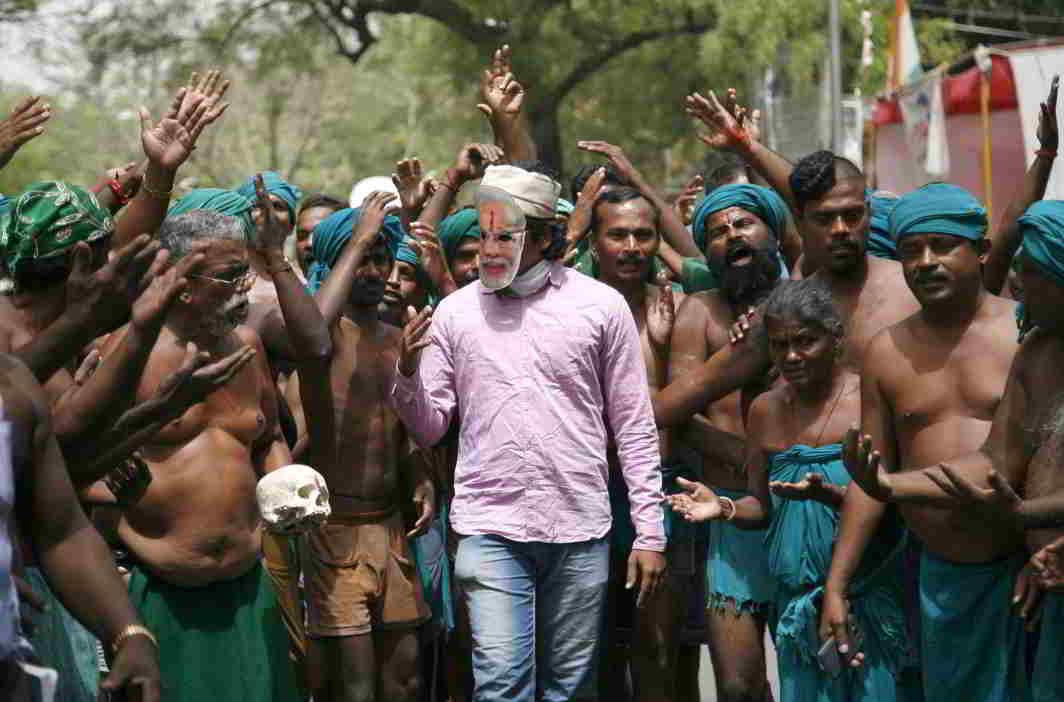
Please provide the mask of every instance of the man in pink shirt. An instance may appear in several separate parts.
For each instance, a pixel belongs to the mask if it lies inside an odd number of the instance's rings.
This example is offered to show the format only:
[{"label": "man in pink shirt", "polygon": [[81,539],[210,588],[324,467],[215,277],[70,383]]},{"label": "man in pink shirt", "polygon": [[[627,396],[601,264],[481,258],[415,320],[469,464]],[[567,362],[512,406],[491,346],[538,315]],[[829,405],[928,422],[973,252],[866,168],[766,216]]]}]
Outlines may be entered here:
[{"label": "man in pink shirt", "polygon": [[444,299],[431,319],[426,308],[403,331],[393,401],[410,434],[424,448],[438,443],[457,413],[461,426],[451,520],[460,540],[455,574],[468,602],[474,641],[475,698],[478,702],[593,699],[608,565],[608,535],[611,525],[607,488],[607,442],[615,441],[630,500],[636,539],[628,564],[627,587],[638,587],[640,604],[652,596],[665,567],[659,446],[637,328],[624,297],[611,288],[559,264],[565,239],[554,220],[560,186],[548,176],[512,166],[489,166],[476,196],[481,230],[480,279]]}]

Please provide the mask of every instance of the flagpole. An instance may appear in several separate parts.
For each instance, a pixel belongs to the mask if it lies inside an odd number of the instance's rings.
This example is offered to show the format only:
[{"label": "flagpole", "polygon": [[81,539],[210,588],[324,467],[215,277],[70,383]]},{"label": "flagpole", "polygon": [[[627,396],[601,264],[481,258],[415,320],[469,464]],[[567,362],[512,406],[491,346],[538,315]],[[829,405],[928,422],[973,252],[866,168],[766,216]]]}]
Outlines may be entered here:
[{"label": "flagpole", "polygon": [[831,111],[830,130],[831,149],[836,153],[840,153],[842,149],[841,100],[841,57],[840,36],[841,30],[839,0],[829,0],[829,8],[830,58],[830,107]]}]

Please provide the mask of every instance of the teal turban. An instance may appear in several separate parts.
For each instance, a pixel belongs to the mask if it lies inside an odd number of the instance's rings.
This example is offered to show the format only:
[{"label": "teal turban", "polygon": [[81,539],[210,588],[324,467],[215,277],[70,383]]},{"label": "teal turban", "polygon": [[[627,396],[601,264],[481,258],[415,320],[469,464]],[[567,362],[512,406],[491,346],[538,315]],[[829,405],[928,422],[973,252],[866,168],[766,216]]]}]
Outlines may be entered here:
[{"label": "teal turban", "polygon": [[[329,273],[352,234],[352,230],[357,224],[361,211],[356,208],[345,208],[334,213],[315,226],[312,237],[312,250],[313,262],[308,272],[307,290],[313,295],[317,292]],[[380,233],[385,236],[391,255],[395,257],[404,234],[399,219],[394,216],[387,216],[384,222]]]},{"label": "teal turban", "polygon": [[430,304],[434,304],[438,299],[438,295],[435,287],[424,268],[420,265],[419,256],[407,243],[411,238],[406,235],[399,243],[394,253],[395,261],[402,261],[414,266],[419,284],[428,292],[429,300]]},{"label": "teal turban", "polygon": [[732,207],[739,207],[756,215],[766,224],[776,237],[777,241],[781,239],[787,225],[787,207],[781,197],[772,189],[758,185],[744,184],[733,184],[718,187],[709,193],[697,206],[694,213],[692,231],[697,246],[704,254],[708,242],[706,228],[709,216],[716,212]]},{"label": "teal turban", "polygon": [[238,218],[244,226],[245,235],[250,235],[254,228],[251,213],[253,206],[253,201],[235,191],[216,188],[202,188],[190,191],[172,204],[167,212],[167,216],[176,216],[194,209],[206,209]]},{"label": "teal turban", "polygon": [[874,190],[866,189],[866,197],[869,208],[869,215],[870,221],[866,247],[867,252],[878,257],[898,261],[896,242],[890,234],[889,220],[890,216],[898,202],[898,198],[874,194]]},{"label": "teal turban", "polygon": [[11,208],[11,201],[8,197],[0,195],[0,216],[7,214]]},{"label": "teal turban", "polygon": [[438,234],[447,262],[451,265],[463,238],[481,239],[477,209],[471,208],[466,208],[444,219],[438,227]]},{"label": "teal turban", "polygon": [[556,210],[559,215],[568,215],[572,213],[575,207],[573,203],[563,198],[559,198],[557,204]]},{"label": "teal turban", "polygon": [[[292,224],[295,224],[297,205],[302,196],[302,191],[299,187],[287,182],[276,171],[264,171],[262,175],[267,193],[278,196],[286,203]],[[254,203],[257,198],[255,183],[255,176],[252,176],[241,185],[236,191]]]},{"label": "teal turban", "polygon": [[1043,200],[1035,203],[1017,220],[1023,239],[1020,253],[1024,254],[1042,270],[1064,287],[1064,200]]},{"label": "teal turban", "polygon": [[955,185],[943,183],[933,183],[924,186],[899,199],[889,218],[890,232],[896,242],[906,235],[918,233],[937,233],[957,236],[972,240],[980,240],[985,234],[988,222],[986,210],[970,192]]}]

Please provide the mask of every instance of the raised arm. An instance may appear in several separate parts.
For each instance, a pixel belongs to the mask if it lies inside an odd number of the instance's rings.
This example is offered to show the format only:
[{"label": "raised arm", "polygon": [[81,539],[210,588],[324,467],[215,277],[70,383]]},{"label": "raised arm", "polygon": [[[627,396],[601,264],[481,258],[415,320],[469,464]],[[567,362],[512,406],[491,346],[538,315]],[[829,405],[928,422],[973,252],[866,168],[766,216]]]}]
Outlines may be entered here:
[{"label": "raised arm", "polygon": [[1014,256],[1022,241],[1017,221],[1032,204],[1042,199],[1056,158],[1059,140],[1056,114],[1059,76],[1054,76],[1047,101],[1042,103],[1037,135],[1040,143],[1040,147],[1016,194],[1007,207],[997,229],[990,235],[991,247],[988,259],[983,268],[984,286],[995,294],[999,294],[1005,283]]},{"label": "raised arm", "polygon": [[769,186],[776,190],[787,202],[795,216],[798,216],[795,199],[788,183],[793,166],[788,160],[764,146],[752,134],[748,127],[746,114],[736,105],[734,88],[728,94],[725,105],[721,104],[711,90],[708,99],[697,92],[686,97],[686,112],[704,123],[709,130],[708,134],[700,135],[700,139],[712,148],[734,152],[766,180]]},{"label": "raised arm", "polygon": [[664,240],[682,257],[704,258],[703,252],[699,250],[692,236],[675,210],[643,176],[628,159],[620,147],[600,141],[580,141],[577,145],[580,149],[605,156],[613,165],[621,175],[655,205],[660,215],[660,228]]},{"label": "raised arm", "polygon": [[503,157],[503,150],[495,145],[473,143],[464,145],[458,154],[455,166],[448,169],[438,183],[435,191],[422,211],[419,222],[435,227],[448,215],[459,190],[469,181],[482,178],[487,166],[499,162]]},{"label": "raised arm", "polygon": [[44,123],[48,121],[52,115],[51,105],[46,102],[42,103],[41,96],[32,96],[24,100],[13,108],[11,115],[0,123],[0,169],[4,168],[23,145],[40,135],[44,132]]},{"label": "raised arm", "polygon": [[122,246],[143,233],[154,234],[164,219],[171,197],[175,175],[178,169],[190,156],[204,128],[219,118],[229,105],[220,101],[230,83],[223,81],[218,71],[210,71],[202,82],[194,73],[190,84],[179,91],[172,104],[170,110],[157,124],[153,124],[147,108],[140,107],[141,139],[147,162],[140,188],[117,222],[113,243],[116,248]]},{"label": "raised arm", "polygon": [[379,235],[385,218],[397,209],[396,194],[374,191],[364,200],[359,211],[359,216],[353,224],[352,235],[345,245],[342,252],[314,298],[328,328],[332,328],[339,320],[350,295],[350,291],[354,281],[354,275]]},{"label": "raised arm", "polygon": [[332,470],[336,460],[336,443],[335,412],[330,377],[333,347],[330,331],[321,311],[296,274],[292,264],[284,257],[283,248],[287,233],[271,205],[261,173],[255,180],[257,201],[262,220],[252,237],[250,246],[263,260],[275,286],[289,341],[293,350],[300,379],[299,389],[309,442],[306,454],[311,465],[325,471]]},{"label": "raised arm", "polygon": [[511,162],[524,160],[531,161],[536,160],[538,153],[522,109],[526,93],[525,89],[515,76],[512,65],[512,51],[508,44],[495,51],[491,68],[484,70],[481,79],[481,97],[483,101],[476,106],[488,119],[495,137],[495,142],[503,151],[507,160]]},{"label": "raised arm", "polygon": [[668,386],[654,395],[653,400],[655,418],[659,426],[671,426],[684,421],[710,404],[741,388],[755,379],[766,370],[770,362],[767,351],[752,334],[737,342],[725,345],[707,360],[681,377],[671,381]]}]

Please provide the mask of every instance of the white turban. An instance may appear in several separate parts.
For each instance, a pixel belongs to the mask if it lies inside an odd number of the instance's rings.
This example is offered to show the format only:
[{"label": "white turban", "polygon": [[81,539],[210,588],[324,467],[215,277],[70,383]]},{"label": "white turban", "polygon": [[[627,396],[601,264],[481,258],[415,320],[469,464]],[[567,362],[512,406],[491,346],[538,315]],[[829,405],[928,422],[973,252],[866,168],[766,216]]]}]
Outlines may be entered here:
[{"label": "white turban", "polygon": [[529,171],[510,165],[488,166],[480,186],[492,187],[504,191],[512,197],[515,203],[525,216],[542,219],[553,219],[556,215],[557,204],[561,189],[561,185],[546,175]]}]

